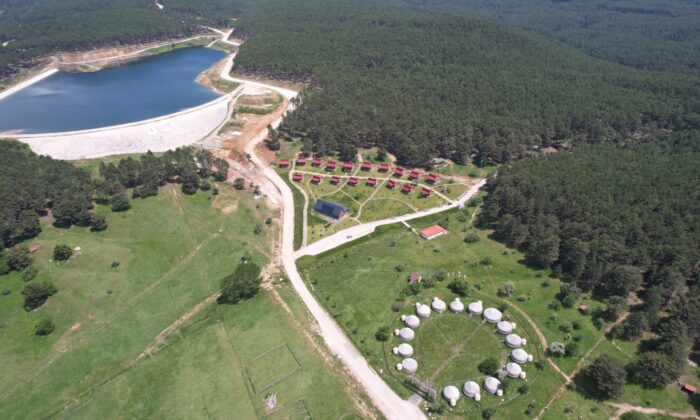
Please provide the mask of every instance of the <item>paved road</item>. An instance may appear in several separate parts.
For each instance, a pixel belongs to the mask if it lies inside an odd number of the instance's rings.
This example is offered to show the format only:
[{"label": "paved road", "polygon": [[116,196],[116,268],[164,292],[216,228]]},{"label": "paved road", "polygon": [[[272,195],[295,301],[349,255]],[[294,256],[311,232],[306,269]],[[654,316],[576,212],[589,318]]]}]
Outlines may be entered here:
[{"label": "paved road", "polygon": [[463,205],[470,198],[474,196],[485,183],[487,181],[483,180],[473,186],[456,200],[449,204],[405,215],[362,224],[345,229],[322,239],[300,249],[294,253],[294,258],[297,259],[303,256],[312,255],[317,255],[371,233],[379,226],[402,222],[442,212]]}]

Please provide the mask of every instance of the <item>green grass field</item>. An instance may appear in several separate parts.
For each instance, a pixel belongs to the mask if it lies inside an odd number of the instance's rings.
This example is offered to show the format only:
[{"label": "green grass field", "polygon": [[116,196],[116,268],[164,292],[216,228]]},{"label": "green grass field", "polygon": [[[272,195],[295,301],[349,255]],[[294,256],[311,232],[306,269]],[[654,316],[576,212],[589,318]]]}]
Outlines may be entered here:
[{"label": "green grass field", "polygon": [[[285,358],[258,367],[260,381],[282,378],[266,391],[278,393],[278,407],[302,400],[310,413],[321,418],[336,418],[353,411],[339,381],[328,373],[304,337],[286,321],[286,316],[265,292],[239,306],[210,306],[201,320],[177,331],[171,344],[136,365],[131,365],[162,330],[219,289],[220,279],[233,271],[245,254],[262,266],[269,259],[267,242],[277,235],[267,227],[257,236],[252,228],[267,217],[278,217],[247,192],[234,192],[230,186],[219,185],[220,195],[201,192],[189,197],[180,193],[179,186],[164,186],[157,197],[132,200],[132,209],[123,213],[112,213],[102,206],[97,211],[106,215],[109,226],[105,232],[93,233],[84,228],[56,229],[44,220],[42,234],[27,243],[42,246],[33,256],[39,274],[34,281],[51,280],[60,290],[39,309],[28,313],[22,309],[21,290],[25,284],[17,272],[1,278],[2,287],[12,294],[0,296],[0,355],[4,362],[0,367],[0,410],[5,418],[39,418],[65,416],[92,418],[101,416],[175,418],[227,417],[236,412],[247,418],[264,416],[264,395],[255,394],[243,370],[257,356],[284,343],[302,366],[292,372]],[[65,263],[50,262],[53,245],[64,244],[81,248],[81,253]],[[34,322],[48,315],[56,323],[56,330],[46,338],[34,335]],[[323,398],[332,394],[337,406],[325,407]],[[113,260],[120,261],[119,267],[110,267]]]}]

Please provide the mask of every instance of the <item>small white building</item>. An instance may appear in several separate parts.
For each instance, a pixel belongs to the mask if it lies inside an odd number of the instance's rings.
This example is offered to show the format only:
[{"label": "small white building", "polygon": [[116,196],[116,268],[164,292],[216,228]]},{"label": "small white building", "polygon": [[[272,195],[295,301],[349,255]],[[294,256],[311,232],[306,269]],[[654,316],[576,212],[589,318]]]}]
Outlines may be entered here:
[{"label": "small white building", "polygon": [[446,386],[443,390],[443,395],[450,405],[454,407],[461,396],[459,391],[455,386],[449,385],[450,386]]}]

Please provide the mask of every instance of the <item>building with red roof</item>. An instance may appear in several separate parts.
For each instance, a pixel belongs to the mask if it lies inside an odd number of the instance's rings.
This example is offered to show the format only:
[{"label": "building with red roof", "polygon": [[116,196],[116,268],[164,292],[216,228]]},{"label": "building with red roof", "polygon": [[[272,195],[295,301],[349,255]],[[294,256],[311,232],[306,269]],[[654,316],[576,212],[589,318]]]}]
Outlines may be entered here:
[{"label": "building with red roof", "polygon": [[431,183],[432,184],[436,183],[438,180],[438,175],[432,173],[427,176],[427,182]]},{"label": "building with red roof", "polygon": [[40,246],[36,244],[29,246],[28,251],[30,253],[34,253],[40,249]]},{"label": "building with red roof", "polygon": [[298,165],[304,166],[306,164],[307,160],[307,158],[303,156],[298,156],[296,162],[297,166]]},{"label": "building with red roof", "polygon": [[297,173],[296,172],[293,176],[293,181],[298,182],[302,181],[303,179],[303,174]]},{"label": "building with red roof", "polygon": [[426,198],[431,196],[432,192],[432,190],[427,188],[422,188],[421,191],[421,195]]},{"label": "building with red roof", "polygon": [[379,171],[382,172],[388,172],[390,167],[391,166],[387,163],[381,163],[379,166]]},{"label": "building with red roof", "polygon": [[290,160],[288,159],[283,159],[278,162],[278,166],[281,168],[285,168],[289,167],[290,163]]},{"label": "building with red roof", "polygon": [[338,176],[332,176],[330,182],[333,184],[339,184],[341,180],[342,179]]},{"label": "building with red roof", "polygon": [[368,162],[364,162],[361,166],[361,169],[364,171],[371,171],[373,167],[372,163]]},{"label": "building with red roof", "polygon": [[353,163],[348,161],[343,163],[343,170],[346,171],[350,171],[353,169],[354,165]]},{"label": "building with red roof", "polygon": [[405,169],[406,168],[400,167],[396,167],[394,173],[394,175],[398,177],[402,177],[404,175]]},{"label": "building with red roof", "polygon": [[434,225],[420,231],[420,236],[427,240],[431,240],[435,238],[439,237],[448,233],[448,231],[442,227],[438,225]]},{"label": "building with red roof", "polygon": [[348,183],[349,185],[353,185],[354,186],[358,184],[359,180],[357,177],[350,177]]},{"label": "building with red roof", "polygon": [[416,170],[412,170],[409,175],[409,179],[414,180],[418,179],[420,176],[420,172]]},{"label": "building with red roof", "polygon": [[398,182],[393,180],[389,180],[386,185],[387,185],[387,187],[391,189],[395,188],[398,184]]},{"label": "building with red roof", "polygon": [[402,192],[406,194],[411,194],[415,189],[414,185],[406,184],[402,186]]},{"label": "building with red roof", "polygon": [[330,160],[332,161],[328,161],[326,165],[326,170],[331,171],[335,170],[338,162]]},{"label": "building with red roof", "polygon": [[313,175],[311,179],[311,182],[315,184],[320,184],[322,180],[322,178],[318,175]]},{"label": "building with red roof", "polygon": [[317,167],[321,166],[322,162],[322,159],[320,158],[313,158],[312,163],[313,166]]},{"label": "building with red roof", "polygon": [[377,185],[377,179],[375,178],[368,178],[366,184],[373,187]]}]

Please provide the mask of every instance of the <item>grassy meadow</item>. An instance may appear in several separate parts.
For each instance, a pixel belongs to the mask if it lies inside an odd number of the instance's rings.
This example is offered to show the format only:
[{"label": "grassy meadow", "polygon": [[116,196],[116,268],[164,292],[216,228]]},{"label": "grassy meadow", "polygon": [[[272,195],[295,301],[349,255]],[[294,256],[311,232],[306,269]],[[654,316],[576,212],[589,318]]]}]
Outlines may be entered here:
[{"label": "grassy meadow", "polygon": [[[59,290],[41,308],[27,313],[22,307],[21,291],[25,284],[18,272],[0,278],[0,288],[10,293],[0,296],[0,388],[0,411],[4,418],[99,417],[107,413],[117,417],[194,418],[224,417],[240,412],[246,419],[265,416],[264,398],[270,393],[278,395],[274,416],[300,416],[302,408],[315,417],[336,418],[354,412],[341,383],[326,370],[300,330],[295,330],[267,291],[238,306],[211,305],[172,335],[154,356],[134,363],[160,332],[218,290],[221,277],[231,273],[246,254],[262,267],[270,259],[268,243],[277,235],[267,224],[258,236],[252,227],[269,217],[277,217],[248,192],[235,192],[231,186],[221,184],[219,195],[201,191],[191,196],[183,195],[175,184],[161,189],[157,197],[131,200],[132,209],[116,214],[101,206],[96,210],[106,216],[109,228],[96,234],[84,228],[57,229],[44,219],[40,236],[26,243],[42,247],[32,257],[39,274],[33,281],[51,280]],[[288,352],[277,360],[256,365],[253,379],[249,379],[244,370],[256,357],[280,345]],[[52,261],[52,249],[57,243],[81,248],[67,263]],[[35,322],[49,316],[57,326],[53,333],[44,337],[34,335]],[[328,408],[322,400],[332,394],[337,404]],[[256,393],[250,384],[257,381],[268,388]],[[289,369],[289,357],[299,361],[295,371]]]}]

